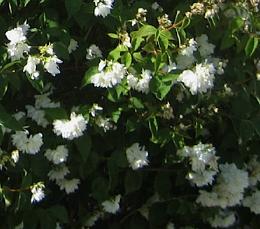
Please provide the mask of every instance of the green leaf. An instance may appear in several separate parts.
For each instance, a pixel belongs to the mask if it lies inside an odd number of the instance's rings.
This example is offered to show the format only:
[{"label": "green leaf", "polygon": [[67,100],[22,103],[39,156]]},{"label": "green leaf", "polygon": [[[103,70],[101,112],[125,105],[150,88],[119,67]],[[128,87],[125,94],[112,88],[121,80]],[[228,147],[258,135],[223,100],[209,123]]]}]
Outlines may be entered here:
[{"label": "green leaf", "polygon": [[67,112],[62,108],[46,108],[44,109],[47,119],[48,119],[52,121],[59,119],[68,119]]},{"label": "green leaf", "polygon": [[129,50],[128,49],[126,46],[119,44],[121,45],[119,45],[113,50],[109,53],[108,58],[109,59],[114,59],[112,60],[116,61],[120,58],[121,54],[121,52],[125,52]]},{"label": "green leaf", "polygon": [[112,33],[108,33],[108,35],[110,38],[117,39],[119,38],[117,34]]},{"label": "green leaf", "polygon": [[122,56],[122,63],[127,67],[125,68],[129,68],[132,62],[132,57],[130,53],[128,52],[126,53]]},{"label": "green leaf", "polygon": [[166,213],[166,205],[163,203],[156,203],[152,205],[149,212],[149,221],[153,227],[154,226],[156,228],[163,228],[163,226],[167,223],[168,219]]},{"label": "green leaf", "polygon": [[140,189],[142,185],[142,179],[143,181],[142,173],[133,171],[132,170],[128,170],[125,177],[124,184],[125,186],[125,190],[127,194],[131,193]]},{"label": "green leaf", "polygon": [[92,194],[95,199],[101,203],[102,202],[108,199],[109,199],[109,195],[108,190],[109,185],[108,180],[102,177],[98,177],[93,180],[91,190],[92,188]]},{"label": "green leaf", "polygon": [[256,49],[257,49],[259,40],[257,37],[251,36],[250,36],[246,44],[245,48],[245,52],[246,56],[252,56]]},{"label": "green leaf", "polygon": [[65,6],[69,16],[73,16],[74,15],[80,10],[82,2],[82,0],[65,0]]},{"label": "green leaf", "polygon": [[144,107],[143,103],[142,102],[139,98],[135,97],[131,97],[130,99],[130,103],[133,108],[138,109],[143,109]]},{"label": "green leaf", "polygon": [[164,172],[161,172],[156,176],[154,186],[155,192],[159,194],[160,196],[161,197],[165,199],[169,198],[170,196],[172,184],[172,182],[168,174]]},{"label": "green leaf", "polygon": [[1,104],[0,106],[0,125],[2,125],[7,128],[18,131],[21,130],[22,130],[22,126],[13,116],[6,112],[3,106]]},{"label": "green leaf", "polygon": [[150,118],[149,121],[149,128],[152,135],[151,140],[152,142],[156,143],[158,142],[157,138],[158,126],[157,120],[155,116],[154,116]]},{"label": "green leaf", "polygon": [[138,37],[134,39],[133,38],[132,45],[134,51],[135,51],[139,48],[141,44],[144,40],[142,37]]},{"label": "green leaf", "polygon": [[154,35],[156,34],[157,30],[154,26],[149,25],[145,25],[143,26],[137,31],[135,31],[131,33],[132,39],[136,39],[138,37],[145,37],[149,36]]},{"label": "green leaf", "polygon": [[81,84],[81,88],[85,87],[86,85],[91,84],[91,77],[99,72],[98,69],[98,67],[96,66],[92,67],[91,67],[86,71]]},{"label": "green leaf", "polygon": [[81,136],[81,137],[76,139],[75,142],[77,148],[81,155],[82,161],[83,163],[86,162],[91,151],[91,146],[92,144],[90,136],[89,136],[85,134],[86,135]]},{"label": "green leaf", "polygon": [[53,46],[54,50],[58,57],[59,57],[63,59],[69,60],[69,54],[67,46],[65,45],[61,42],[55,42]]}]

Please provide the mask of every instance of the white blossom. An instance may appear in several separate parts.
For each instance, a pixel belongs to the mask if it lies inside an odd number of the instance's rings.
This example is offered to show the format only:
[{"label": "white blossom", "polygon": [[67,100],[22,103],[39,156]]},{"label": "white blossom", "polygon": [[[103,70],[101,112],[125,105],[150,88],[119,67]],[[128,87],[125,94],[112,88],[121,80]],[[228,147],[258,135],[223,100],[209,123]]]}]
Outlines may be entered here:
[{"label": "white blossom", "polygon": [[230,211],[219,211],[219,213],[215,215],[215,216],[208,219],[208,221],[213,228],[227,228],[231,226],[235,223],[236,219],[234,212]]},{"label": "white blossom", "polygon": [[104,211],[109,213],[114,214],[120,209],[120,205],[119,204],[121,197],[121,195],[118,195],[113,198],[114,199],[104,201],[103,203],[102,201],[102,206]]},{"label": "white blossom", "polygon": [[63,163],[67,161],[68,154],[68,150],[65,145],[59,145],[55,150],[51,150],[51,149],[46,150],[45,155],[47,159],[55,164],[58,164]]},{"label": "white blossom", "polygon": [[68,50],[69,54],[76,50],[78,47],[78,42],[76,40],[72,39],[70,39],[70,44],[69,42]]},{"label": "white blossom", "polygon": [[48,97],[49,95],[49,93],[45,93],[45,94],[36,95],[34,96],[35,98],[35,106],[37,109],[42,108],[55,108],[60,107],[60,102],[52,102],[50,98]]},{"label": "white blossom", "polygon": [[144,145],[142,148],[139,144],[140,143],[134,143],[134,144],[130,146],[130,147],[126,149],[126,153],[127,159],[129,163],[133,170],[139,169],[140,168],[146,165],[148,165],[148,161],[147,156],[148,158],[148,153],[149,152],[145,151]]},{"label": "white blossom", "polygon": [[75,192],[75,190],[79,189],[78,188],[79,183],[80,185],[80,180],[75,178],[71,179],[67,179],[57,180],[56,182],[58,186],[59,184],[60,190],[64,190],[67,194]]},{"label": "white blossom", "polygon": [[28,73],[30,75],[32,79],[34,79],[38,78],[39,74],[39,71],[36,70],[36,65],[40,63],[40,59],[36,57],[29,55],[28,60],[27,58],[27,63],[24,67],[23,71]]},{"label": "white blossom", "polygon": [[214,86],[214,82],[213,84],[215,78],[214,73],[215,75],[216,70],[213,64],[211,63],[205,63],[201,64],[197,64],[192,72],[192,70],[184,70],[180,75],[178,79],[178,81],[182,82],[189,88],[192,95],[199,93],[207,92],[207,90],[212,88]]},{"label": "white blossom", "polygon": [[23,153],[34,154],[38,153],[43,143],[42,138],[42,134],[40,133],[34,135],[30,135],[28,138],[29,132],[27,131],[16,131],[15,134],[14,134],[11,136],[13,145],[15,145],[18,149],[19,150],[23,152]]},{"label": "white blossom", "polygon": [[31,203],[36,202],[38,202],[42,200],[45,196],[44,191],[43,192],[44,185],[40,183],[35,185],[31,188],[32,197],[31,198]]},{"label": "white blossom", "polygon": [[258,190],[257,190],[250,196],[248,196],[244,198],[243,202],[243,206],[250,208],[251,212],[255,213],[256,214],[260,214],[260,191]]},{"label": "white blossom", "polygon": [[13,115],[14,118],[18,121],[22,119],[25,115],[25,112],[20,111],[14,114]]},{"label": "white blossom", "polygon": [[110,88],[111,88],[116,85],[119,84],[124,77],[126,73],[126,71],[125,66],[116,62],[113,62],[109,61],[109,62],[101,60],[99,64],[99,69],[98,67],[99,72],[91,77],[91,83],[93,83],[95,87]]},{"label": "white blossom", "polygon": [[14,44],[8,43],[7,45],[7,49],[9,56],[10,57],[12,61],[19,60],[23,58],[24,58],[24,53],[28,54],[29,50],[30,50],[30,46],[23,42],[19,42],[21,43]]},{"label": "white blossom", "polygon": [[97,46],[94,44],[93,44],[85,51],[87,51],[86,58],[87,59],[89,60],[97,58],[102,58],[102,53],[98,46]]},{"label": "white blossom", "polygon": [[260,183],[260,163],[257,159],[257,157],[258,156],[254,155],[251,160],[250,160],[246,166],[249,171],[249,182],[251,186],[253,186],[257,184],[259,181]]},{"label": "white blossom", "polygon": [[11,153],[11,157],[15,164],[16,163],[17,163],[19,159],[19,151],[17,150],[13,150]]},{"label": "white blossom", "polygon": [[175,227],[173,223],[171,222],[170,222],[166,225],[166,229],[175,229]]},{"label": "white blossom", "polygon": [[26,22],[22,25],[19,25],[15,28],[6,32],[5,34],[8,39],[9,40],[11,44],[15,44],[26,41],[26,38],[27,32],[30,27]]},{"label": "white blossom", "polygon": [[27,116],[33,120],[40,126],[44,127],[44,128],[49,124],[46,118],[45,117],[45,112],[42,110],[37,109],[34,107],[30,105],[27,105],[25,106],[27,110]]},{"label": "white blossom", "polygon": [[202,34],[202,35],[196,38],[196,41],[198,45],[198,49],[200,53],[201,57],[205,57],[209,56],[214,53],[215,45],[212,44],[208,42],[208,36],[206,34]]},{"label": "white blossom", "polygon": [[143,69],[141,74],[140,77],[141,78],[138,78],[131,74],[128,75],[127,78],[128,85],[135,90],[143,93],[148,94],[149,92],[149,85],[150,81],[152,78],[152,74],[150,70],[144,69]]},{"label": "white blossom", "polygon": [[246,171],[238,169],[234,163],[230,164],[226,163],[219,166],[221,172],[217,178],[217,183],[213,187],[211,192],[200,190],[200,194],[196,201],[196,202],[200,203],[204,206],[210,207],[217,206],[222,208],[231,207],[239,204],[243,198],[244,189],[248,187],[249,183],[248,178],[248,174]]},{"label": "white blossom", "polygon": [[97,220],[103,216],[103,212],[96,212],[89,217],[84,225],[84,226],[89,227],[90,227],[94,226]]},{"label": "white blossom", "polygon": [[73,112],[72,112],[70,116],[70,120],[55,120],[53,123],[54,128],[53,129],[54,133],[59,136],[60,134],[63,138],[71,140],[75,138],[77,138],[83,135],[83,133],[86,128],[86,121],[82,115],[81,114],[77,115]]},{"label": "white blossom", "polygon": [[70,172],[68,168],[68,167],[63,164],[56,166],[51,170],[49,171],[48,176],[51,181],[54,181],[63,180],[66,175],[70,173]]},{"label": "white blossom", "polygon": [[61,73],[60,72],[58,64],[61,63],[63,63],[63,61],[59,59],[57,59],[59,58],[55,55],[48,57],[45,62],[44,67],[46,70],[48,72],[54,76],[57,74]]},{"label": "white blossom", "polygon": [[96,16],[102,16],[103,18],[107,16],[107,15],[110,14],[110,10],[111,11],[114,0],[94,0],[95,7],[94,14]]}]

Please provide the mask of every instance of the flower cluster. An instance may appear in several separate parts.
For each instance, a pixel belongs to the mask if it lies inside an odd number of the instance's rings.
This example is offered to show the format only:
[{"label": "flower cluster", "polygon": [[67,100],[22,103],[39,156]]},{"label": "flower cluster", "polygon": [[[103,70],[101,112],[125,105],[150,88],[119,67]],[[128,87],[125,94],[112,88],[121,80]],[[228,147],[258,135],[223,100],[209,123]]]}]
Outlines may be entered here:
[{"label": "flower cluster", "polygon": [[9,41],[10,41],[7,45],[7,49],[9,56],[10,57],[12,61],[22,59],[20,58],[24,58],[24,54],[28,54],[29,51],[31,47],[26,43],[27,39],[26,36],[28,31],[30,27],[25,21],[24,24],[20,25],[19,25],[15,28],[6,32],[5,34]]},{"label": "flower cluster", "polygon": [[220,173],[217,178],[217,184],[213,185],[213,189],[211,192],[200,190],[200,194],[196,201],[204,206],[210,207],[217,206],[222,207],[220,208],[232,207],[241,203],[243,196],[244,190],[248,187],[249,183],[248,178],[248,174],[245,170],[238,169],[234,163],[230,164],[226,163],[219,166],[221,172]]},{"label": "flower cluster", "polygon": [[[190,39],[187,45],[181,48],[177,57],[176,56],[177,66],[178,69],[185,70],[179,75],[178,81],[183,82],[185,86],[187,86],[190,90],[191,94],[204,93],[208,91],[209,89],[213,88],[214,84],[215,74],[224,74],[223,67],[225,67],[225,63],[220,60],[219,58],[215,58],[211,56],[213,54],[215,46],[208,42],[208,38],[206,34],[202,34],[202,35],[196,38],[196,40]],[[195,52],[199,52],[201,59],[205,60],[199,63],[195,56]],[[196,64],[193,68],[194,62]]]},{"label": "flower cluster", "polygon": [[67,161],[68,154],[68,150],[65,145],[60,145],[54,150],[52,150],[48,149],[45,153],[45,155],[47,159],[55,164],[58,164],[63,163]]},{"label": "flower cluster", "polygon": [[134,143],[134,144],[130,146],[130,147],[126,149],[126,153],[127,159],[129,163],[133,170],[139,169],[140,168],[146,165],[148,165],[148,159],[147,161],[148,153],[144,147],[140,147],[139,143]]},{"label": "flower cluster", "polygon": [[126,69],[125,69],[124,65],[121,64],[116,62],[108,61],[101,60],[99,64],[98,69],[99,72],[91,77],[91,83],[93,83],[95,87],[110,88],[120,83],[121,81],[124,77],[126,73]]},{"label": "flower cluster", "polygon": [[43,189],[45,188],[44,184],[40,182],[36,184],[31,187],[31,191],[32,195],[31,199],[31,203],[38,202],[42,200],[45,196]]},{"label": "flower cluster", "polygon": [[118,211],[120,207],[119,202],[120,204],[121,195],[118,195],[113,198],[114,199],[104,201],[103,203],[102,201],[102,206],[104,211],[109,213],[114,214]]},{"label": "flower cluster", "polygon": [[210,144],[204,144],[200,143],[191,147],[186,146],[182,149],[177,151],[177,155],[178,155],[183,158],[189,158],[189,159],[191,166],[192,172],[189,172],[187,176],[188,179],[199,187],[210,184],[214,181],[214,177],[217,173],[218,171],[218,167],[217,163],[218,157],[215,156],[215,148]]},{"label": "flower cluster", "polygon": [[12,138],[12,144],[16,146],[18,150],[22,151],[23,153],[34,154],[38,153],[39,152],[42,145],[43,145],[42,134],[40,133],[34,135],[30,135],[28,138],[29,132],[27,131],[17,131],[11,136]]},{"label": "flower cluster", "polygon": [[107,16],[107,15],[110,14],[110,10],[111,11],[114,0],[94,0],[95,8],[94,12],[95,16],[102,16],[103,18]]},{"label": "flower cluster", "polygon": [[86,125],[87,123],[83,116],[81,114],[77,115],[75,114],[77,113],[72,112],[70,116],[70,120],[55,120],[53,123],[53,127],[54,125],[53,131],[57,136],[61,135],[63,138],[71,140],[75,138],[77,138],[83,135],[84,130],[86,129]]}]

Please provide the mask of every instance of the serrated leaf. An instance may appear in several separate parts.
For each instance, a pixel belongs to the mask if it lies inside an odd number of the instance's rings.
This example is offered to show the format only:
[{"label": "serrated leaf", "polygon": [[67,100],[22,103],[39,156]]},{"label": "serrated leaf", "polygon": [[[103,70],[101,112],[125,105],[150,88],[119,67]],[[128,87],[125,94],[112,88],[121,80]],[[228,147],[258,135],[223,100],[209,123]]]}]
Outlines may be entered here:
[{"label": "serrated leaf", "polygon": [[3,106],[1,104],[0,107],[0,124],[7,128],[18,131],[21,130],[22,130],[22,126],[13,116],[6,112]]},{"label": "serrated leaf", "polygon": [[126,53],[122,56],[122,61],[127,69],[128,68],[129,68],[132,62],[132,57],[130,53],[128,52]]},{"label": "serrated leaf", "polygon": [[76,139],[75,142],[77,148],[80,153],[82,160],[83,163],[86,162],[91,151],[91,146],[92,144],[90,136],[89,136],[85,134],[86,135],[81,136],[81,137]]}]

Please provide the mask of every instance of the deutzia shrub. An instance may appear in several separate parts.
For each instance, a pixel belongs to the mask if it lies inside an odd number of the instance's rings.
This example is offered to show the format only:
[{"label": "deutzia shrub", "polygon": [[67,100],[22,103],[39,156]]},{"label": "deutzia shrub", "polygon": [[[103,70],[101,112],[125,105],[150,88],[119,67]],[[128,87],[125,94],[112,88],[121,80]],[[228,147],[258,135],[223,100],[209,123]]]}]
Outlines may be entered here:
[{"label": "deutzia shrub", "polygon": [[41,0],[0,1],[0,42],[0,163],[1,177],[0,182],[1,218],[0,229],[83,229],[98,228],[117,229],[156,228],[160,229],[217,228],[233,228],[254,229],[259,228],[260,216],[260,140],[260,109],[260,52],[259,48],[260,30],[259,1],[247,0],[152,1],[144,0],[61,0],[57,1]]}]

